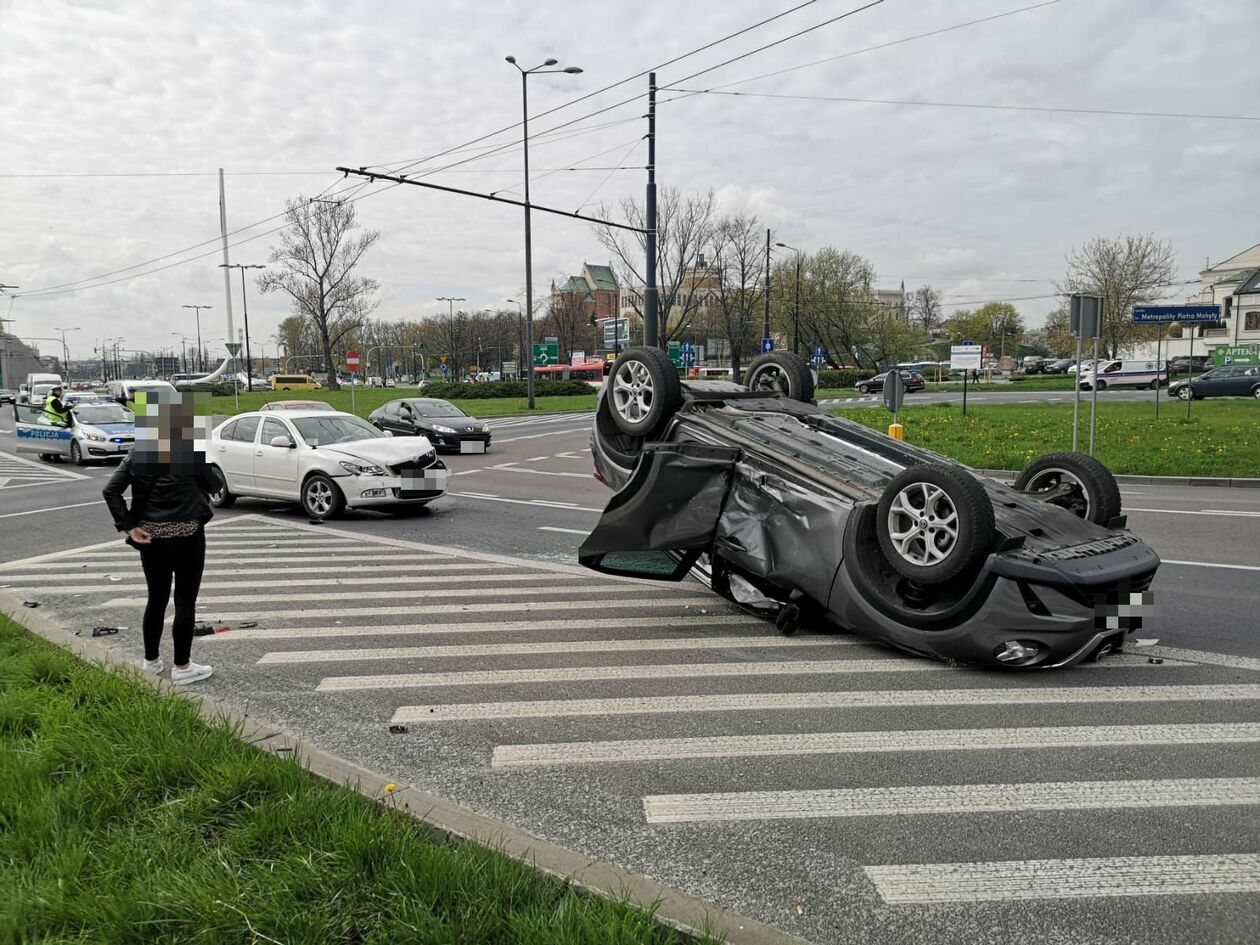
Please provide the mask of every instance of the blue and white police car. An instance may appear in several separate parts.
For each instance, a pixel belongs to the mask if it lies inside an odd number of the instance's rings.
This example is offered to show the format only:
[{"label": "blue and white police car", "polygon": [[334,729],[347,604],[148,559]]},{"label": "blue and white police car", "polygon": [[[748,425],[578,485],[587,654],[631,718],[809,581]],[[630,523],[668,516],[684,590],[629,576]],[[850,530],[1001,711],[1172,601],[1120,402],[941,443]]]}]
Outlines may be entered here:
[{"label": "blue and white police car", "polygon": [[78,465],[85,465],[89,462],[123,458],[133,448],[136,436],[135,416],[131,411],[114,402],[80,402],[71,410],[71,422],[68,427],[54,424],[41,408],[16,405],[16,452],[35,453],[45,461],[68,460]]}]

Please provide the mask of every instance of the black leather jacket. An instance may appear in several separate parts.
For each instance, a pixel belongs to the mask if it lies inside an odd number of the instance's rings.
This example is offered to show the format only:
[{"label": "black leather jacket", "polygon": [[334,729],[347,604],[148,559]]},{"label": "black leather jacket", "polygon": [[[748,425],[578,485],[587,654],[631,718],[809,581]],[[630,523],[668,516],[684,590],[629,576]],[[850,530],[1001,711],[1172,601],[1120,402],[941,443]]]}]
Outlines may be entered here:
[{"label": "black leather jacket", "polygon": [[[180,458],[174,463],[138,458],[134,453],[127,456],[109,479],[102,493],[119,531],[127,532],[142,521],[159,522],[208,521],[213,515],[207,496],[219,490],[223,484],[217,470],[206,464],[203,457]],[[129,485],[132,492],[132,502],[129,509],[123,497]]]}]

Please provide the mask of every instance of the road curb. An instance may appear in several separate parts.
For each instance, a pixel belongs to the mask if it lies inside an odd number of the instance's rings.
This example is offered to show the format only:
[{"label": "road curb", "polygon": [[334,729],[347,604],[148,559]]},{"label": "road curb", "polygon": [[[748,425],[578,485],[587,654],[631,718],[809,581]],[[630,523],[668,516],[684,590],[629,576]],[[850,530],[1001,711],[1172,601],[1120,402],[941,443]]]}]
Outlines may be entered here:
[{"label": "road curb", "polygon": [[130,667],[135,680],[196,703],[200,716],[210,722],[226,721],[244,744],[292,757],[317,777],[337,785],[350,787],[369,800],[408,812],[439,841],[468,840],[496,850],[567,884],[606,898],[624,899],[645,911],[654,909],[653,916],[660,924],[693,936],[711,934],[733,945],[812,945],[807,940],[690,895],[646,876],[562,847],[436,795],[406,785],[387,791],[393,779],[333,754],[292,733],[257,718],[228,701],[175,686],[167,680],[143,673],[118,659],[116,652],[91,639],[77,636],[48,615],[22,605],[21,598],[0,589],[0,611],[41,638],[98,667]]},{"label": "road curb", "polygon": [[[1121,474],[1113,476],[1119,484],[1127,484],[1179,486],[1203,486],[1237,488],[1260,488],[1260,478],[1148,476],[1144,475]],[[1013,479],[1020,470],[977,469],[979,473],[997,479]]]}]

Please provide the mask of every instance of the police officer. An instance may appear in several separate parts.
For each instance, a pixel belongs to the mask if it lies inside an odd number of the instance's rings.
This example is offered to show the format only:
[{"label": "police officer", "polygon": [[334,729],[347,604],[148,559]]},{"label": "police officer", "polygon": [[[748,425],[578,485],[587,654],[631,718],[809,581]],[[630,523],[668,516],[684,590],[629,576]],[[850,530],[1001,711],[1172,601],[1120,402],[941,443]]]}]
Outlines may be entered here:
[{"label": "police officer", "polygon": [[63,390],[62,386],[55,386],[44,400],[44,414],[48,419],[50,423],[56,426],[67,427],[71,425],[71,419],[70,408],[65,405],[62,400]]}]

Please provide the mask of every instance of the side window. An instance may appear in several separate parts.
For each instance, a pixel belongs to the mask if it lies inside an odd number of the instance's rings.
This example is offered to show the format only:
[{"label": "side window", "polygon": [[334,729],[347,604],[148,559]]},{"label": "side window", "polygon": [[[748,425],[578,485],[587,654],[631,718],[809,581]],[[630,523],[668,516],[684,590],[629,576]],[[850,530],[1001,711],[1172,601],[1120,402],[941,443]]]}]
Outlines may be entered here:
[{"label": "side window", "polygon": [[292,439],[288,430],[281,421],[273,418],[266,418],[263,423],[261,442],[264,445],[270,445],[272,438],[279,436],[284,436]]},{"label": "side window", "polygon": [[234,433],[233,439],[244,442],[253,443],[259,425],[260,417],[246,417],[240,419],[237,423]]},{"label": "side window", "polygon": [[399,411],[399,406],[398,402],[389,402],[384,409],[384,414],[389,417],[394,417],[398,415]]},{"label": "side window", "polygon": [[1122,362],[1114,362],[1105,368],[1104,373],[1115,373],[1120,371],[1122,367]]},{"label": "side window", "polygon": [[235,439],[235,429],[240,422],[237,420],[233,420],[225,425],[221,430],[219,434],[220,439],[225,440],[230,440]]}]

